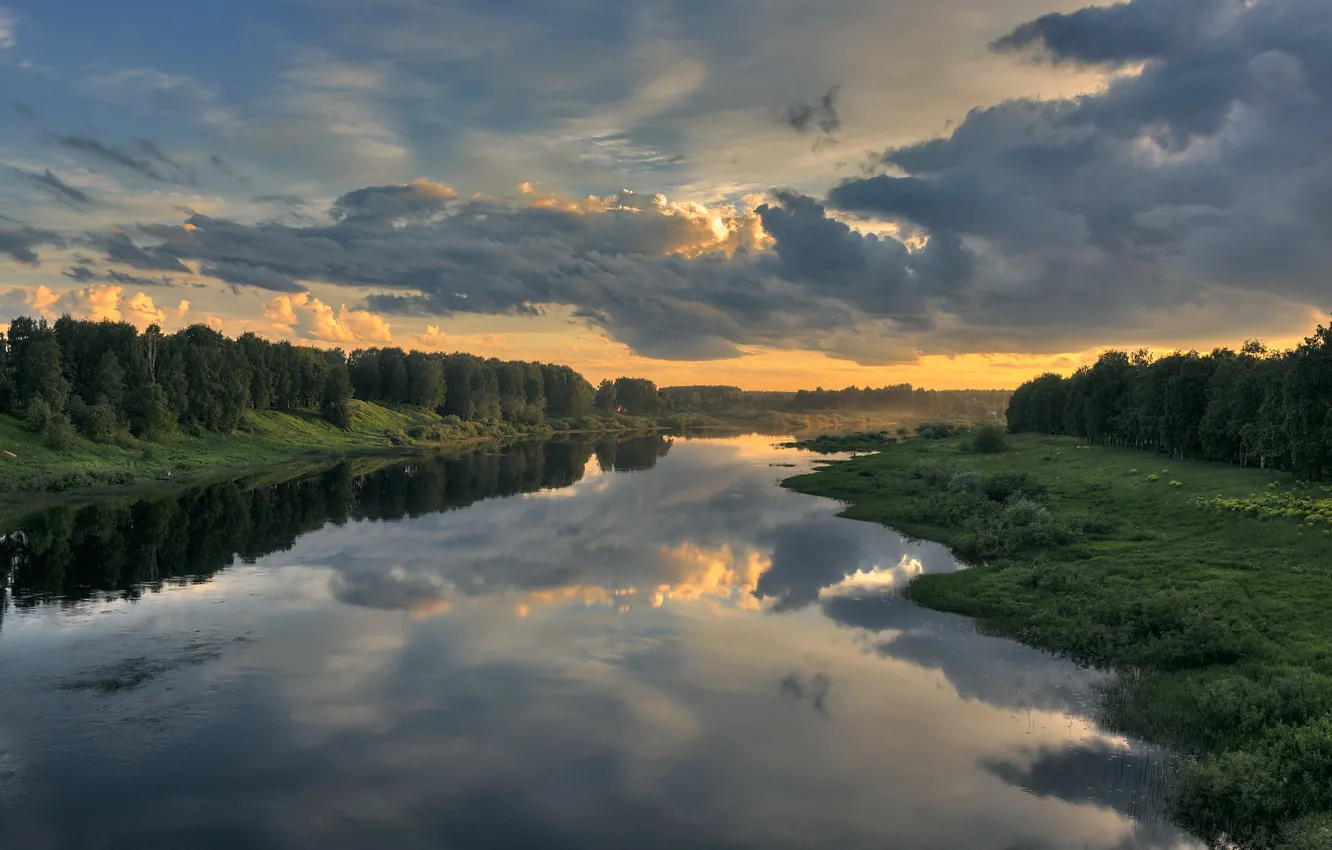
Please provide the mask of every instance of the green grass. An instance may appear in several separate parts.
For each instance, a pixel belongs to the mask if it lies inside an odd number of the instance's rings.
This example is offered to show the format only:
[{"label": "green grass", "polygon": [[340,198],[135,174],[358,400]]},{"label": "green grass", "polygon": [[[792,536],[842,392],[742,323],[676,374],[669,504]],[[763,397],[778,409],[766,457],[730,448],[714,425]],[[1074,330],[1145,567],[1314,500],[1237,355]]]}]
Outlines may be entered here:
[{"label": "green grass", "polygon": [[113,444],[96,443],[77,435],[68,447],[58,451],[46,447],[40,435],[27,431],[18,418],[0,414],[0,448],[16,456],[0,455],[0,521],[8,522],[25,513],[72,500],[124,492],[131,488],[162,485],[169,475],[174,483],[269,467],[301,467],[320,457],[391,451],[480,440],[555,433],[621,431],[653,426],[653,422],[620,418],[584,417],[574,422],[555,422],[533,427],[448,421],[429,411],[410,407],[397,409],[352,400],[351,421],[347,430],[336,428],[311,412],[247,411],[237,432],[226,434],[203,432],[193,436],[180,430],[161,442],[140,441],[122,432]]},{"label": "green grass", "polygon": [[784,447],[797,448],[823,454],[866,452],[878,452],[898,443],[898,438],[892,434],[884,432],[864,432],[848,434],[823,434],[808,439],[798,440],[783,444]]},{"label": "green grass", "polygon": [[[968,452],[962,439],[912,440],[877,454],[840,462],[784,483],[793,490],[845,500],[847,516],[889,524],[909,534],[950,544],[976,566],[954,574],[920,576],[907,588],[911,598],[928,607],[977,617],[985,628],[1077,660],[1124,671],[1104,700],[1105,720],[1116,729],[1199,755],[1178,779],[1177,816],[1182,823],[1210,841],[1228,837],[1250,847],[1278,846],[1286,835],[1326,834],[1326,822],[1307,820],[1332,809],[1332,659],[1332,537],[1301,513],[1232,510],[1229,505],[1268,504],[1265,493],[1294,493],[1303,506],[1329,498],[1324,488],[1301,485],[1282,473],[1179,460],[1122,449],[1080,446],[1074,439],[1023,435],[1011,438],[1007,451],[991,455]],[[1024,506],[1015,508],[984,494],[988,482],[1018,481]]]}]

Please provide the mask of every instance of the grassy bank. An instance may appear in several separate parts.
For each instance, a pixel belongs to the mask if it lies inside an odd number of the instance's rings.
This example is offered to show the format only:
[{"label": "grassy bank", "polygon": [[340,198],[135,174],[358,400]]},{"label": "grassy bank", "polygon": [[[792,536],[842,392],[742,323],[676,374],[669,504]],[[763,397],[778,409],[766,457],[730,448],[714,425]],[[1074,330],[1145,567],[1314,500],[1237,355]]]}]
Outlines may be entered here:
[{"label": "grassy bank", "polygon": [[933,441],[915,439],[784,482],[792,490],[846,500],[848,516],[888,524],[910,534],[947,543],[976,567],[953,574],[921,576],[909,586],[909,596],[927,607],[974,616],[988,629],[1084,662],[1116,668],[1125,674],[1103,702],[1107,722],[1122,731],[1198,754],[1178,780],[1177,816],[1183,824],[1215,843],[1227,838],[1249,847],[1330,847],[1326,813],[1332,810],[1332,490],[1300,485],[1284,474],[1166,458],[1129,450],[1081,446],[1073,439],[1022,435],[997,454],[971,453],[962,438]]},{"label": "grassy bank", "polygon": [[[60,450],[49,448],[40,435],[26,430],[17,418],[0,414],[0,466],[0,520],[63,501],[171,481],[190,481],[266,467],[302,467],[322,457],[463,444],[471,441],[564,433],[608,433],[657,428],[657,421],[627,417],[582,417],[576,420],[551,422],[535,427],[451,421],[419,408],[394,409],[353,400],[349,428],[336,428],[310,412],[246,411],[240,429],[230,434],[177,432],[159,442],[142,441],[123,433],[112,443],[98,443],[76,435]],[[683,427],[700,424],[689,420],[667,424]]]}]

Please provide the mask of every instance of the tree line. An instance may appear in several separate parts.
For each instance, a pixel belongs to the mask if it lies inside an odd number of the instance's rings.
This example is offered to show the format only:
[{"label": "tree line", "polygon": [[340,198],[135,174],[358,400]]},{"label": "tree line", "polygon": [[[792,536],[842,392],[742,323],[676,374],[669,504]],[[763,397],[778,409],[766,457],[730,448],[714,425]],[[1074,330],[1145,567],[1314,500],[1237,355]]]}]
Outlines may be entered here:
[{"label": "tree line", "polygon": [[77,320],[67,316],[48,324],[45,319],[15,318],[0,338],[0,411],[22,415],[30,429],[43,433],[54,448],[65,446],[74,431],[107,443],[124,429],[143,439],[160,440],[174,430],[229,432],[238,428],[246,410],[312,410],[339,427],[349,426],[352,399],[388,405],[414,405],[464,420],[534,425],[550,418],[573,418],[593,413],[655,416],[669,408],[651,380],[624,377],[595,387],[568,365],[488,359],[464,353],[440,354],[390,347],[341,351],[270,341],[250,332],[233,339],[204,325],[194,325],[168,335],[156,324],[143,331],[126,322]]},{"label": "tree line", "polygon": [[1205,355],[1191,350],[1154,358],[1146,351],[1106,350],[1092,366],[1081,368],[1068,377],[1049,372],[1023,384],[1014,393],[1006,412],[1009,430],[1075,435],[1088,442],[1133,447],[1180,457],[1200,458],[1290,471],[1304,478],[1321,481],[1332,469],[1332,329],[1320,326],[1303,343],[1290,350],[1271,351],[1261,342],[1249,340],[1238,350],[1218,348]]},{"label": "tree line", "polygon": [[876,388],[851,386],[843,389],[802,389],[794,392],[748,391],[728,385],[698,385],[665,387],[661,392],[677,410],[716,413],[739,409],[766,410],[797,413],[824,411],[866,412],[873,411],[891,411],[921,417],[953,417],[973,419],[993,418],[1005,408],[1012,392],[1005,390],[931,390],[905,383]]}]

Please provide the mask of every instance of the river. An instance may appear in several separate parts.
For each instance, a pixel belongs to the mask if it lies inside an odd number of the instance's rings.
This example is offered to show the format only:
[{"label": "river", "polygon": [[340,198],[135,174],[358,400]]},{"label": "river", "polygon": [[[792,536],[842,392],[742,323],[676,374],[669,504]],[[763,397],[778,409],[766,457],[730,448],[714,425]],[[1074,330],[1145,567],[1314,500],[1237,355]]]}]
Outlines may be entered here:
[{"label": "river", "polygon": [[0,570],[9,570],[0,611],[0,846],[8,848],[321,848],[764,848],[1052,850],[1197,847],[1161,817],[1163,753],[1099,729],[1092,715],[1102,676],[1008,641],[981,635],[966,620],[917,608],[895,593],[915,573],[959,569],[946,548],[838,517],[836,503],[783,491],[776,483],[815,461],[764,436],[707,440],[652,437],[522,444],[456,456],[356,460],[285,481],[256,479],[169,491],[144,500],[53,511],[8,531],[0,543]]}]

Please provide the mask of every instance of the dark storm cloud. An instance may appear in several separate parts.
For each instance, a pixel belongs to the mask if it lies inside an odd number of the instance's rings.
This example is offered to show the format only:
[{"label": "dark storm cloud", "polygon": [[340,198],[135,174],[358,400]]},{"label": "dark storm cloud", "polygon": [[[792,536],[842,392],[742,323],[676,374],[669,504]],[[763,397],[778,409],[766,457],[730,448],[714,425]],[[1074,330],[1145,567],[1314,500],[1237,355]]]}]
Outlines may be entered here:
[{"label": "dark storm cloud", "polygon": [[801,101],[786,107],[781,114],[781,121],[801,134],[816,132],[826,135],[832,135],[841,128],[841,120],[836,108],[836,102],[841,86],[837,85],[830,88],[822,96],[812,103]]},{"label": "dark storm cloud", "polygon": [[58,136],[54,138],[61,145],[71,150],[79,151],[92,157],[132,171],[148,179],[164,183],[166,179],[153,163],[146,159],[137,159],[119,148],[108,146],[97,140],[84,135]]},{"label": "dark storm cloud", "polygon": [[429,216],[442,211],[449,200],[454,197],[453,191],[443,186],[425,181],[418,181],[410,184],[367,187],[347,193],[334,202],[331,213],[335,220],[357,219],[370,220],[390,220],[406,217]]},{"label": "dark storm cloud", "polygon": [[1048,14],[1020,26],[991,45],[997,52],[1016,52],[1040,47],[1051,60],[1091,64],[1118,64],[1159,58],[1183,49],[1197,39],[1197,21],[1241,11],[1244,0],[1136,0],[1125,4],[1085,8],[1069,14]]},{"label": "dark storm cloud", "polygon": [[15,100],[11,102],[11,109],[17,115],[23,118],[36,118],[38,114],[36,110],[24,102]]},{"label": "dark storm cloud", "polygon": [[301,292],[307,289],[289,276],[265,267],[224,261],[201,266],[200,273],[235,285],[244,285],[277,292]]},{"label": "dark storm cloud", "polygon": [[61,246],[65,245],[65,240],[56,233],[27,226],[19,227],[0,227],[0,254],[6,255],[17,262],[29,265],[39,265],[40,259],[34,249],[42,245]]},{"label": "dark storm cloud", "polygon": [[122,233],[98,234],[92,237],[93,242],[105,251],[106,260],[146,271],[167,271],[188,273],[189,269],[162,247],[144,248],[137,245],[126,235]]},{"label": "dark storm cloud", "polygon": [[62,274],[78,282],[83,283],[91,281],[95,276],[93,271],[88,267],[84,265],[78,265],[63,270]]},{"label": "dark storm cloud", "polygon": [[[747,345],[822,351],[868,364],[913,360],[920,351],[1059,350],[1177,328],[1180,310],[1210,310],[1210,332],[1251,332],[1254,306],[1271,301],[1282,315],[1328,305],[1325,275],[1332,257],[1332,53],[1318,36],[1332,27],[1332,3],[1271,0],[1251,5],[1180,0],[1134,0],[1128,4],[1039,19],[1002,40],[1003,50],[1041,47],[1072,62],[1144,61],[1140,72],[1115,78],[1101,93],[1044,103],[1020,99],[973,111],[948,136],[889,151],[881,157],[886,173],[843,182],[823,201],[782,190],[734,225],[729,243],[715,242],[711,221],[630,192],[583,210],[456,198],[448,188],[427,182],[355,189],[335,201],[328,224],[240,223],[195,215],[186,227],[150,224],[140,231],[162,244],[151,255],[269,270],[277,281],[317,281],[379,290],[366,305],[382,312],[426,315],[534,313],[559,304],[648,357],[695,360],[734,357]],[[898,222],[898,235],[866,235],[828,212]],[[797,110],[792,127],[820,128],[813,108],[807,118]],[[756,221],[772,241],[758,250]],[[685,256],[682,247],[711,245]]]},{"label": "dark storm cloud", "polygon": [[1125,4],[1044,17],[1022,26],[995,44],[1001,50],[1040,48],[1055,60],[1112,65],[1144,61],[1142,72],[1117,78],[1102,92],[1074,100],[1047,102],[1014,101],[974,111],[947,137],[889,151],[882,161],[899,172],[848,181],[830,190],[828,204],[835,209],[905,222],[944,247],[935,278],[950,278],[960,287],[949,307],[968,324],[1026,327],[1033,337],[1084,330],[1133,328],[1154,310],[1271,296],[1326,308],[1325,272],[1332,264],[1332,205],[1318,201],[1332,193],[1332,55],[1320,34],[1332,27],[1332,5],[1304,0],[1272,0],[1251,4],[1218,0],[1135,0]]},{"label": "dark storm cloud", "polygon": [[111,282],[128,286],[140,287],[149,286],[175,286],[167,277],[153,278],[129,274],[113,270],[108,270],[105,275],[106,279]]},{"label": "dark storm cloud", "polygon": [[45,189],[58,199],[75,207],[91,204],[92,200],[86,193],[65,183],[48,169],[40,174],[15,168],[16,172]]}]

